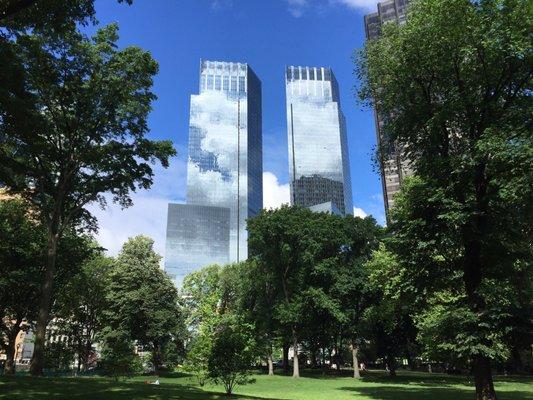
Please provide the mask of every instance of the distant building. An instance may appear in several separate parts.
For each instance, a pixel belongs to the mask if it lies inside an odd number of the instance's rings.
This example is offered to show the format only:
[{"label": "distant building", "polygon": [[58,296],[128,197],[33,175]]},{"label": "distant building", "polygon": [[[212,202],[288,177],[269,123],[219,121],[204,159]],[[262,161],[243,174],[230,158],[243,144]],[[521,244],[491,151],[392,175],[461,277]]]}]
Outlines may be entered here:
[{"label": "distant building", "polygon": [[341,110],[338,84],[330,68],[289,66],[286,70],[286,100],[288,135],[289,159],[290,199],[292,205],[308,207],[327,202],[331,202],[342,214],[353,214],[352,194],[345,118]]},{"label": "distant building", "polygon": [[251,68],[246,64],[229,62],[201,61],[199,95],[191,95],[187,176],[187,205],[170,205],[168,217],[165,268],[173,277],[178,287],[185,275],[208,264],[215,263],[238,262],[246,259],[248,254],[246,220],[259,212],[262,208],[262,127],[261,82]]},{"label": "distant building", "polygon": [[[15,341],[15,348],[14,359],[17,372],[29,370],[34,351],[34,332],[28,322],[24,321],[21,326],[23,328],[18,334]],[[74,338],[69,336],[63,331],[60,328],[62,324],[61,320],[54,318],[48,324],[46,329],[45,346],[48,346],[53,343],[63,343],[72,347]],[[5,362],[6,358],[7,358],[3,349],[0,353],[0,362]],[[72,366],[77,366],[78,358],[74,357],[75,359]]]},{"label": "distant building", "polygon": [[[383,116],[380,116],[379,110],[374,110],[376,128],[376,132],[378,147],[382,158],[381,163],[381,176],[385,210],[388,218],[390,209],[394,203],[394,196],[399,190],[401,184],[404,178],[412,173],[408,160],[403,156],[400,148],[393,142],[388,139],[383,129]],[[378,3],[378,11],[364,16],[366,34],[367,40],[377,39],[380,36],[383,24],[388,23],[404,24],[406,17],[406,12],[409,0],[390,0]]]}]

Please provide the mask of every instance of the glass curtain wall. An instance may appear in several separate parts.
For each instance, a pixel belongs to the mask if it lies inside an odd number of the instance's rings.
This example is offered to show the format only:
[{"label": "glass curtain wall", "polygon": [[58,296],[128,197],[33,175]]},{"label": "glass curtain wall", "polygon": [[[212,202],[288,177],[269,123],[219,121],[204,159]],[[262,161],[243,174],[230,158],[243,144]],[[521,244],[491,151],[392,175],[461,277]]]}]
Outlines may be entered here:
[{"label": "glass curtain wall", "polygon": [[291,203],[307,207],[331,201],[343,214],[353,214],[351,183],[345,119],[340,107],[339,91],[337,82],[330,68],[289,66],[286,70],[286,95]]}]

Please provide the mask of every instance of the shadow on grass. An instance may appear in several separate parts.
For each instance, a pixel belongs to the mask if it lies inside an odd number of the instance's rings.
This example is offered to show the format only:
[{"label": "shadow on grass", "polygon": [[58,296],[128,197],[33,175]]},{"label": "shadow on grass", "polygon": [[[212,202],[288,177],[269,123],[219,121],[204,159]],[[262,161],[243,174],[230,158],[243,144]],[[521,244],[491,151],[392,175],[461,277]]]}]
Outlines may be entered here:
[{"label": "shadow on grass", "polygon": [[[451,400],[472,400],[474,397],[474,389],[466,389],[439,387],[414,387],[396,386],[391,385],[389,386],[360,387],[343,387],[339,390],[351,391],[355,396],[360,395],[375,400]],[[529,400],[533,399],[533,392],[518,391],[506,392],[498,391],[498,400]]]},{"label": "shadow on grass", "polygon": [[94,399],[103,400],[125,400],[140,399],[163,400],[169,399],[190,400],[208,399],[213,400],[231,399],[238,400],[260,400],[265,398],[252,396],[236,395],[229,397],[225,394],[203,391],[197,387],[161,381],[161,385],[150,385],[137,381],[115,381],[103,378],[46,378],[24,377],[1,377],[0,382],[0,399],[5,400],[69,399],[84,400]]},{"label": "shadow on grass", "polygon": [[[474,386],[473,377],[468,375],[453,375],[442,373],[431,373],[420,371],[398,370],[395,377],[390,376],[389,373],[383,370],[371,370],[362,373],[361,378],[362,382],[375,383],[398,384],[413,384],[421,386],[437,386],[459,385]],[[316,369],[307,369],[303,371],[302,376],[309,378],[320,379],[326,379],[345,378],[353,376],[353,371],[348,369],[339,371],[331,370],[323,371]],[[507,376],[494,376],[495,383],[514,383],[529,384],[533,385],[533,377],[524,375],[524,376],[515,375]]]},{"label": "shadow on grass", "polygon": [[[473,384],[472,378],[468,376],[452,375],[437,373],[432,373],[413,371],[399,370],[396,376],[392,377],[388,372],[381,370],[372,370],[361,373],[361,378],[362,382],[377,383],[404,384],[431,385],[449,385],[464,384],[468,385]],[[314,379],[325,379],[348,378],[353,377],[353,371],[348,369],[339,371],[333,370],[322,371],[318,369],[307,369],[302,372],[301,376]],[[525,382],[522,378],[519,382]]]}]

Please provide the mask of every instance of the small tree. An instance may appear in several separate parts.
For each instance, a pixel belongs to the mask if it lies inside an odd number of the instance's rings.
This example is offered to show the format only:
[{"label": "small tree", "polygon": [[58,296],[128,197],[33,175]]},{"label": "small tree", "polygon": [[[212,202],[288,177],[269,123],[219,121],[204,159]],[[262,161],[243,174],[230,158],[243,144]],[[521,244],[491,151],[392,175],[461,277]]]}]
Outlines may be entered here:
[{"label": "small tree", "polygon": [[133,343],[128,332],[120,330],[116,331],[106,328],[103,332],[103,344],[99,366],[104,374],[114,378],[117,381],[120,377],[127,378],[136,374],[142,372],[142,363],[138,355],[133,352]]},{"label": "small tree", "polygon": [[95,243],[90,243],[94,248],[95,254],[88,259],[82,264],[80,269],[57,290],[56,300],[53,309],[54,318],[61,318],[60,331],[70,338],[72,349],[76,352],[78,360],[77,367],[79,372],[87,369],[94,351],[93,346],[96,334],[103,328],[103,315],[108,306],[109,277],[113,264],[113,260],[107,257],[97,248]]},{"label": "small tree", "polygon": [[45,347],[45,358],[46,362],[45,364],[45,368],[58,372],[69,371],[75,359],[75,353],[73,347],[69,345],[68,341],[56,341],[47,343]]},{"label": "small tree", "polygon": [[233,390],[236,385],[242,385],[253,382],[250,378],[250,369],[255,357],[256,345],[253,335],[253,326],[244,322],[237,316],[230,314],[225,314],[216,323],[213,330],[212,344],[210,348],[207,365],[209,378],[216,383],[221,382],[224,386],[226,393],[231,396]]},{"label": "small tree", "polygon": [[185,305],[188,312],[188,325],[191,330],[192,338],[190,342],[185,366],[185,370],[194,374],[202,387],[209,378],[209,370],[208,365],[215,337],[215,331],[220,321],[221,316],[226,314],[239,315],[243,320],[248,316],[248,312],[244,308],[243,303],[245,298],[243,291],[247,281],[245,277],[248,265],[243,262],[224,266],[212,265],[203,268],[190,274],[185,278],[182,293],[186,296]]},{"label": "small tree", "polygon": [[176,340],[178,334],[184,330],[181,310],[177,291],[172,281],[159,266],[161,257],[153,251],[153,240],[144,236],[137,236],[128,240],[124,245],[117,259],[110,277],[110,285],[107,298],[109,307],[106,313],[107,324],[114,329],[128,332],[131,338],[152,351],[152,362],[156,371],[164,364],[163,349],[168,342]]},{"label": "small tree", "polygon": [[209,356],[212,344],[212,338],[208,331],[205,331],[209,328],[203,323],[201,329],[194,337],[188,348],[187,357],[185,361],[184,368],[185,371],[193,374],[197,380],[198,384],[203,387],[209,378],[208,363]]},{"label": "small tree", "polygon": [[45,231],[43,226],[31,218],[28,203],[20,199],[0,200],[0,346],[6,354],[5,374],[13,374],[15,370],[15,347],[16,339],[21,330],[29,328],[28,321],[33,321],[37,314],[37,308],[44,263]]},{"label": "small tree", "polygon": [[[40,222],[35,210],[27,201],[20,199],[0,200],[0,347],[6,351],[6,364],[5,373],[10,374],[15,372],[14,356],[16,339],[20,331],[29,329],[37,317],[41,284],[45,268],[46,248],[46,229]],[[58,248],[57,275],[56,279],[60,282],[60,289],[66,288],[71,280],[73,275],[87,259],[93,255],[94,247],[90,238],[71,229],[65,232],[64,237]]]}]

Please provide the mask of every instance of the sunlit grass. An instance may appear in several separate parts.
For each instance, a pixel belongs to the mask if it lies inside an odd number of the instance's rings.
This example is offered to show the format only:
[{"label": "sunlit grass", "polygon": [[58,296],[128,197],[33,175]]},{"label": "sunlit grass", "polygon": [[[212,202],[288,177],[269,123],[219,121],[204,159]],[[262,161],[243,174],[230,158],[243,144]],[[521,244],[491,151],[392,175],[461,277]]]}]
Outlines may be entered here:
[{"label": "sunlit grass", "polygon": [[[391,378],[380,371],[373,371],[360,380],[355,380],[347,376],[323,375],[319,372],[311,373],[307,371],[301,379],[294,379],[289,376],[278,376],[255,375],[255,383],[237,388],[233,398],[238,399],[319,400],[470,400],[474,398],[474,389],[470,378],[438,374],[416,373],[400,371],[398,378]],[[154,379],[154,377],[139,376],[129,380],[116,382],[111,379],[101,377],[63,378],[0,377],[0,399],[10,400],[35,399],[100,399],[104,400],[135,399],[181,399],[185,400],[208,399],[228,399],[223,393],[222,387],[210,385],[200,388],[192,377],[178,374],[161,378],[159,386],[145,384],[144,381]],[[533,400],[533,379],[521,377],[503,377],[495,379],[499,400]]]}]

